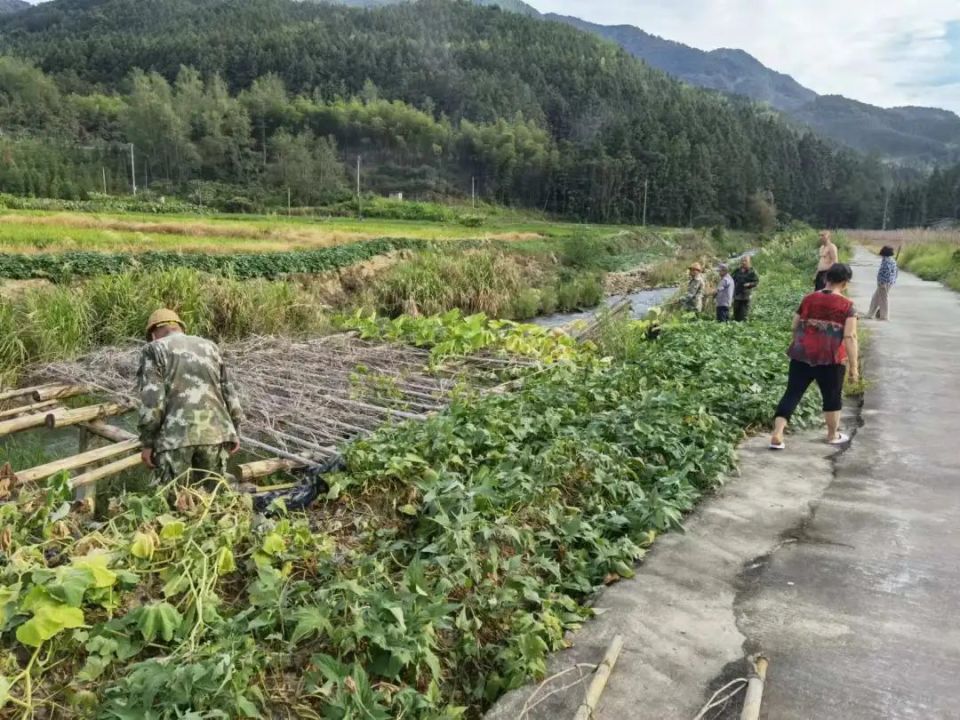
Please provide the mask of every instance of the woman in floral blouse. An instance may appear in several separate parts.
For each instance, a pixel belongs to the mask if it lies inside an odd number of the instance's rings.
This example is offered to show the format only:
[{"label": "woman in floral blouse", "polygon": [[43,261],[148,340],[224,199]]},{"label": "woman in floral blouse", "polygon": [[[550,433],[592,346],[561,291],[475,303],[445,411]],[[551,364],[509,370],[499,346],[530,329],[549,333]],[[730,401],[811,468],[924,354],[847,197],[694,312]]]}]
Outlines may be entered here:
[{"label": "woman in floral blouse", "polygon": [[885,245],[880,252],[881,260],[877,281],[877,288],[873,296],[867,318],[872,319],[876,318],[883,321],[888,320],[888,305],[889,291],[896,282],[898,275],[898,268],[893,248]]}]

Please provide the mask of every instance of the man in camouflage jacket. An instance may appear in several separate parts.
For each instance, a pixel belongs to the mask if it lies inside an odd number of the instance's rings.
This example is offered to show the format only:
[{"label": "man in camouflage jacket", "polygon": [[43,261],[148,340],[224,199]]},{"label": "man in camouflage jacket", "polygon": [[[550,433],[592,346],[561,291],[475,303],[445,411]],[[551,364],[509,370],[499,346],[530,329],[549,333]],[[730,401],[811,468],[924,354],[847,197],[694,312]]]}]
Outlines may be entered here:
[{"label": "man in camouflage jacket", "polygon": [[186,334],[183,322],[171,310],[160,310],[152,315],[147,328],[148,343],[141,354],[138,384],[141,401],[138,427],[143,448],[142,461],[154,470],[156,483],[164,484],[179,479],[193,481],[226,476],[228,456],[240,450],[239,430],[243,417],[241,405],[217,346],[209,340]]}]

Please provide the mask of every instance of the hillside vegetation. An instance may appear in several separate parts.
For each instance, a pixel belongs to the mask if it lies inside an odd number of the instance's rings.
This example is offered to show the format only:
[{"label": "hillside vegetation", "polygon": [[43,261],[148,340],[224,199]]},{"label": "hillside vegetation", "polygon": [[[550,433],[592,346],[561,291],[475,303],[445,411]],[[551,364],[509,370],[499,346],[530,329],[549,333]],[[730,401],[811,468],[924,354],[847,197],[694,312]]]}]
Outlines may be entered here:
[{"label": "hillside vegetation", "polygon": [[0,144],[6,163],[0,166],[0,190],[29,195],[76,197],[101,190],[129,192],[129,141],[135,145],[138,185],[220,206],[309,205],[343,198],[353,188],[357,154],[362,156],[362,187],[382,193],[397,190],[419,197],[468,196],[474,185],[485,199],[599,221],[639,221],[646,204],[648,221],[664,224],[764,224],[765,206],[824,225],[877,225],[882,210],[881,167],[850,152],[839,151],[752,105],[688,87],[639,62],[615,46],[569,27],[487,7],[437,0],[366,10],[280,0],[58,0],[0,20],[0,51],[36,63],[38,70],[14,58],[0,61],[0,125],[9,130]]}]

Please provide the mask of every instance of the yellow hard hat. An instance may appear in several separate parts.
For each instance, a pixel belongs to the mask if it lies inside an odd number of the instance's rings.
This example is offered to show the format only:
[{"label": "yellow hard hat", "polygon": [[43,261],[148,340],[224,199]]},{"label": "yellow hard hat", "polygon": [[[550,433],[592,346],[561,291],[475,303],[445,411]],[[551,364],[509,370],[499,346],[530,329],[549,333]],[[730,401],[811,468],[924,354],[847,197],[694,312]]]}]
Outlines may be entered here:
[{"label": "yellow hard hat", "polygon": [[181,330],[186,331],[186,327],[177,313],[169,309],[158,309],[150,317],[147,323],[146,332],[147,341],[150,341],[153,330],[159,326],[174,323],[180,326]]}]

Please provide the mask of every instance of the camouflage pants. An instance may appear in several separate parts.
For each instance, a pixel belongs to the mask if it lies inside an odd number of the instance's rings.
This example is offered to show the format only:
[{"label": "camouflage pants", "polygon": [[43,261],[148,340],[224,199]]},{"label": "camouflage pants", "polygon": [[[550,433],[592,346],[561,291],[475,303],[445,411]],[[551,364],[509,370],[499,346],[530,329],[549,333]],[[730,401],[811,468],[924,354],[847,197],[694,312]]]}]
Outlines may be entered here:
[{"label": "camouflage pants", "polygon": [[208,486],[214,486],[221,476],[226,478],[229,453],[227,445],[210,445],[208,446],[194,446],[159,452],[155,454],[154,461],[155,465],[154,478],[155,483],[165,485],[176,480],[181,484],[188,485],[203,483]]}]

